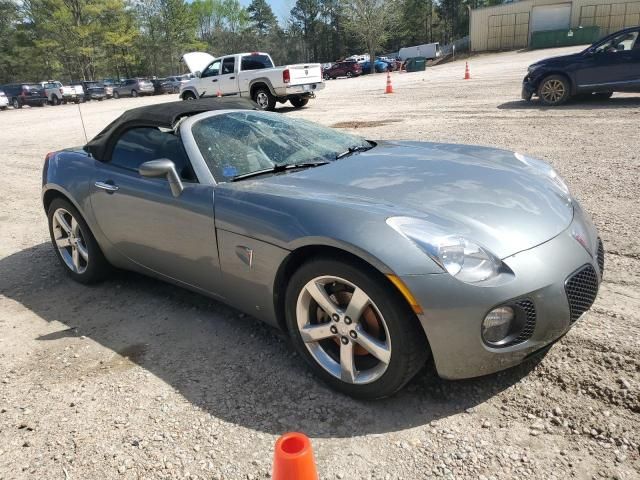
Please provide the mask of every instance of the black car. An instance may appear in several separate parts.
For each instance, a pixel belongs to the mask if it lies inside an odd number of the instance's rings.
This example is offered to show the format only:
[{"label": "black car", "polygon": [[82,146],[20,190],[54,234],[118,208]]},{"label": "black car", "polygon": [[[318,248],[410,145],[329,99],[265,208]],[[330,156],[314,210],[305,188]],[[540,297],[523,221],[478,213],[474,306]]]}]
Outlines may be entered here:
[{"label": "black car", "polygon": [[96,100],[101,101],[108,97],[107,96],[105,88],[103,82],[89,81],[80,81],[82,82],[73,83],[73,85],[82,85],[84,92],[84,97],[85,101]]},{"label": "black car", "polygon": [[8,84],[1,87],[0,90],[3,90],[13,108],[17,109],[21,108],[25,105],[43,107],[48,101],[45,90],[42,85],[25,83],[16,83],[12,84]]},{"label": "black car", "polygon": [[640,92],[640,26],[622,30],[606,37],[580,53],[546,59],[531,65],[523,83],[522,98],[528,101],[536,94],[543,104],[550,106],[561,105],[573,96],[592,95],[605,99],[610,98],[614,92]]}]

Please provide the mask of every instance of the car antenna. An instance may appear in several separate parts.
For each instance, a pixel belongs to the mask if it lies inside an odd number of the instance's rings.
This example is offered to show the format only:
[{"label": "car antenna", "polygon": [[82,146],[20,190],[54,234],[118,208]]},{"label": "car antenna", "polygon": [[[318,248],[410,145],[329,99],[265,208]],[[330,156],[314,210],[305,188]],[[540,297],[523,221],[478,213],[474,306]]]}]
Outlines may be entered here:
[{"label": "car antenna", "polygon": [[85,142],[88,143],[88,138],[84,122],[80,106],[80,102],[78,102],[77,105],[82,125],[83,132],[85,137]]}]

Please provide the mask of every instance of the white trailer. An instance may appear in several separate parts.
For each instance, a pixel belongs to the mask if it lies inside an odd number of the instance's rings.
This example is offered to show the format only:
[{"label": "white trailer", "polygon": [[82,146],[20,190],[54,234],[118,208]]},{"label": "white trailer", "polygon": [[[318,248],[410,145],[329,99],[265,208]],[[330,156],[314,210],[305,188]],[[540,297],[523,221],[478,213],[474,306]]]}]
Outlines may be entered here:
[{"label": "white trailer", "polygon": [[424,57],[430,60],[434,60],[441,56],[441,51],[439,43],[432,43],[428,44],[424,44],[416,46],[406,47],[400,49],[398,54],[401,60],[405,60],[409,58],[420,57]]}]

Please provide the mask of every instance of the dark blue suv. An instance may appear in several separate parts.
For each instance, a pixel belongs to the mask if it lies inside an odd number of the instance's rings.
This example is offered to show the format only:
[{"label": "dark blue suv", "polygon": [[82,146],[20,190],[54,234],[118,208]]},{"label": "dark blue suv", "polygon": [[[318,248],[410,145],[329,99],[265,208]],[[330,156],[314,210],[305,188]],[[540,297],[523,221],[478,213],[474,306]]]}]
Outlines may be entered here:
[{"label": "dark blue suv", "polygon": [[522,98],[528,101],[536,94],[543,104],[550,106],[560,105],[573,96],[584,95],[593,95],[605,99],[610,98],[614,92],[640,92],[640,26],[625,29],[610,35],[595,43],[585,51],[575,54],[545,59],[530,66],[523,83]]}]

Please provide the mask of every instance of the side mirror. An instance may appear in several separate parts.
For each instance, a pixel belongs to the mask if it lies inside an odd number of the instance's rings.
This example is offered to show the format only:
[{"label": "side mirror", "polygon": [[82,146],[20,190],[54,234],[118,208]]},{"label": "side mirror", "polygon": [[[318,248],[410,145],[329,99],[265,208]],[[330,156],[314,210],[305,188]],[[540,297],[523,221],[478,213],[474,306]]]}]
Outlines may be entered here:
[{"label": "side mirror", "polygon": [[174,162],[168,159],[161,159],[157,160],[149,161],[140,165],[139,170],[139,175],[146,177],[165,177],[169,183],[173,196],[176,197],[180,196],[184,189],[183,184],[177,172]]},{"label": "side mirror", "polygon": [[201,71],[196,71],[194,75],[196,76],[194,77],[200,78],[201,76]]}]

